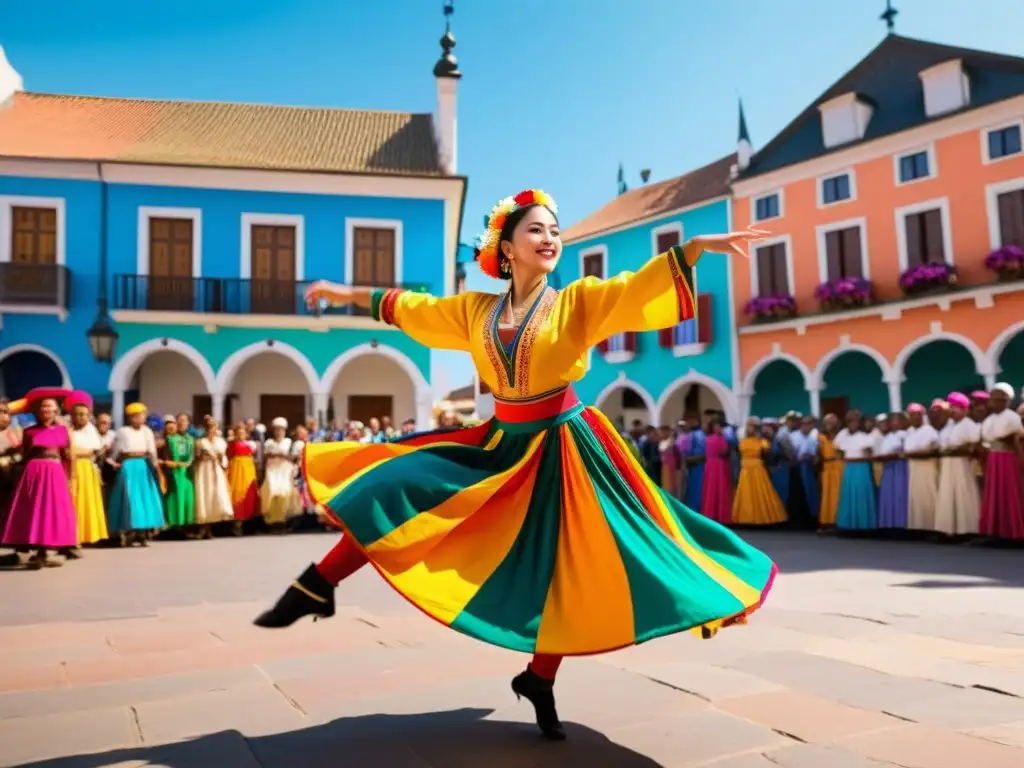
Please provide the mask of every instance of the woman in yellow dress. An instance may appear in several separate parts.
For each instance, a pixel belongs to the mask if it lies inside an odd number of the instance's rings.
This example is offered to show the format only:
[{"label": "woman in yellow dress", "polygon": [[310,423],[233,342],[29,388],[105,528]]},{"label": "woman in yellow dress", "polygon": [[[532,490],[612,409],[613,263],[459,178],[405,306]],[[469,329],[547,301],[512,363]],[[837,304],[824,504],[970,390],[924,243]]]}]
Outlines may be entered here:
[{"label": "woman in yellow dress", "polygon": [[317,565],[310,566],[271,609],[255,619],[258,626],[283,628],[305,615],[332,616],[336,584],[368,562],[406,599],[444,625],[491,644],[535,655],[526,670],[512,680],[512,691],[531,702],[544,737],[565,739],[555,706],[553,683],[562,656],[601,653],[692,628],[708,638],[721,627],[742,621],[762,603],[776,573],[772,561],[724,527],[685,507],[650,480],[614,427],[598,410],[581,405],[570,385],[584,376],[589,348],[617,333],[667,328],[696,315],[691,269],[704,250],[735,254],[765,233],[756,230],[694,239],[650,260],[640,270],[603,281],[589,276],[555,292],[546,282],[562,251],[554,203],[544,192],[529,190],[501,201],[492,212],[476,258],[485,273],[512,280],[509,293],[497,295],[473,292],[442,298],[396,289],[382,290],[318,283],[306,293],[311,304],[357,305],[428,347],[469,351],[479,374],[495,395],[495,417],[475,427],[411,435],[396,442],[307,444],[302,467],[308,492],[344,530],[343,540]]},{"label": "woman in yellow dress", "polygon": [[771,450],[771,443],[760,435],[760,425],[757,418],[749,418],[746,424],[745,436],[739,443],[741,467],[732,510],[732,523],[738,525],[773,525],[785,522],[788,518],[783,504],[772,482],[765,463],[765,458]]},{"label": "woman in yellow dress", "polygon": [[833,444],[839,430],[838,417],[834,414],[827,414],[822,421],[822,429],[819,435],[819,459],[821,463],[821,495],[819,519],[819,532],[836,526],[844,466],[841,453]]},{"label": "woman in yellow dress", "polygon": [[96,461],[103,448],[99,433],[91,421],[93,400],[86,392],[74,391],[65,400],[65,408],[71,415],[70,439],[73,466],[71,476],[71,494],[76,513],[79,544],[92,544],[109,538],[101,477]]}]

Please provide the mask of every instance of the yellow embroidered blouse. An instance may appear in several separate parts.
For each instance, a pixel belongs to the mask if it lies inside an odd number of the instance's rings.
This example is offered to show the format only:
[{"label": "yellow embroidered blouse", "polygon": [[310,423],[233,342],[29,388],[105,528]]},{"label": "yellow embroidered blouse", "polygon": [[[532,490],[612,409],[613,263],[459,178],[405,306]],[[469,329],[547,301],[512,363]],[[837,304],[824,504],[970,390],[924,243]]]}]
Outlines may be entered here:
[{"label": "yellow embroidered blouse", "polygon": [[587,350],[602,341],[621,332],[639,332],[667,328],[696,316],[692,269],[688,267],[679,246],[646,262],[637,272],[625,272],[605,281],[590,276],[573,282],[560,292],[548,287],[537,297],[507,348],[498,338],[498,322],[508,295],[471,292],[444,298],[396,289],[372,293],[372,316],[395,326],[420,343],[432,348],[468,351],[481,378],[501,400],[530,400],[582,378],[587,368]]}]

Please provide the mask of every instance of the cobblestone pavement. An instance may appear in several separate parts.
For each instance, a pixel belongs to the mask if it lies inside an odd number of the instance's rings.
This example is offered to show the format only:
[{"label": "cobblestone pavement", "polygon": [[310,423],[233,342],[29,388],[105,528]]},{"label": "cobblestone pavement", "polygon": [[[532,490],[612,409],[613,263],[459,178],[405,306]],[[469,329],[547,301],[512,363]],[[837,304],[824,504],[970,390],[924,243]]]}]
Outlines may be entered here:
[{"label": "cobblestone pavement", "polygon": [[848,768],[889,765],[917,768],[1021,768],[1024,759],[1024,552],[909,543],[840,540],[809,535],[760,532],[748,537],[775,557],[782,571],[770,600],[747,627],[730,629],[708,642],[687,634],[604,656],[566,661],[556,691],[570,741],[548,744],[537,736],[528,705],[510,694],[509,679],[524,666],[524,657],[468,640],[419,615],[369,571],[359,573],[340,590],[338,617],[277,632],[255,630],[248,622],[334,540],[323,534],[154,544],[149,550],[97,550],[61,569],[0,573],[0,764],[68,768],[163,766],[178,768],[366,766],[373,768],[695,766],[722,768]]}]

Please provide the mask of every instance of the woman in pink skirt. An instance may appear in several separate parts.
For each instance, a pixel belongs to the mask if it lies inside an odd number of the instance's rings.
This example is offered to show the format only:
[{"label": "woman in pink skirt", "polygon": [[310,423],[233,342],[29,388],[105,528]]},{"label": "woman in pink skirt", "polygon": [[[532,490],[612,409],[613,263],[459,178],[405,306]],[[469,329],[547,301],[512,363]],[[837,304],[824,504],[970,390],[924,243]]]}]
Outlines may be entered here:
[{"label": "woman in pink skirt", "polygon": [[730,448],[728,440],[724,437],[721,423],[716,420],[711,422],[709,433],[706,440],[706,458],[704,472],[701,511],[704,515],[722,524],[730,524],[732,520],[732,469],[730,461]]},{"label": "woman in pink skirt", "polygon": [[12,414],[32,409],[37,423],[24,431],[22,439],[23,472],[16,486],[2,540],[6,546],[36,549],[28,564],[33,569],[62,564],[47,557],[50,550],[70,554],[77,545],[77,520],[69,488],[69,474],[71,470],[70,440],[67,428],[60,422],[57,400],[69,394],[65,389],[42,388],[30,391],[23,401],[11,404]]},{"label": "woman in pink skirt", "polygon": [[1021,416],[1010,407],[1014,396],[1014,390],[1008,383],[998,383],[991,391],[989,401],[989,414],[982,424],[981,433],[983,446],[988,452],[986,463],[980,522],[980,534],[984,536],[1020,540],[1024,539],[1024,502],[1022,498],[1021,473],[1024,433]]}]

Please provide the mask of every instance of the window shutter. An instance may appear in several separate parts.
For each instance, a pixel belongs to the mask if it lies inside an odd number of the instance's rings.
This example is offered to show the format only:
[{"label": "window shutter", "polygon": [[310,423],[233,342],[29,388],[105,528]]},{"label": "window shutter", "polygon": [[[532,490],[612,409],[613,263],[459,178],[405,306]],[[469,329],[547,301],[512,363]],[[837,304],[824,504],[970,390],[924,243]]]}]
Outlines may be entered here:
[{"label": "window shutter", "polygon": [[1001,245],[1016,245],[1024,247],[1024,190],[1018,190],[1013,192],[1004,193],[998,197],[998,210],[1001,239]]},{"label": "window shutter", "polygon": [[860,227],[850,227],[839,233],[842,247],[842,273],[844,277],[852,277],[863,278],[863,273],[861,233]]},{"label": "window shutter", "polygon": [[625,332],[624,337],[624,347],[625,351],[634,353],[637,351],[638,343],[638,333],[634,332]]},{"label": "window shutter", "polygon": [[661,233],[657,236],[656,245],[658,253],[659,254],[665,253],[675,246],[680,245],[679,233],[676,231]]},{"label": "window shutter", "polygon": [[841,233],[838,231],[831,231],[826,233],[826,258],[827,280],[835,280],[841,278],[843,274]]},{"label": "window shutter", "polygon": [[672,348],[674,345],[674,332],[675,326],[663,329],[658,332],[659,340],[659,346],[663,348]]},{"label": "window shutter", "polygon": [[923,234],[922,236],[923,224],[920,214],[912,214],[905,217],[904,221],[904,225],[906,237],[907,257],[907,264],[908,268],[918,266],[925,262],[926,256],[923,250]]},{"label": "window shutter", "polygon": [[773,277],[772,272],[772,262],[773,246],[765,246],[756,249],[755,254],[760,296],[768,296],[774,293]]},{"label": "window shutter", "polygon": [[708,344],[712,343],[712,295],[708,293],[698,295],[697,302],[697,343]]},{"label": "window shutter", "polygon": [[927,248],[925,257],[927,262],[940,264],[945,262],[945,258],[942,225],[942,215],[940,209],[935,209],[923,213],[924,237]]},{"label": "window shutter", "polygon": [[774,276],[773,283],[773,293],[777,295],[782,294],[792,293],[793,287],[788,284],[789,280],[786,259],[786,246],[782,243],[772,246],[772,271]]},{"label": "window shutter", "polygon": [[602,355],[606,355],[608,350],[608,341],[607,339],[598,343],[597,346],[598,352]]}]

